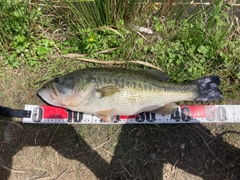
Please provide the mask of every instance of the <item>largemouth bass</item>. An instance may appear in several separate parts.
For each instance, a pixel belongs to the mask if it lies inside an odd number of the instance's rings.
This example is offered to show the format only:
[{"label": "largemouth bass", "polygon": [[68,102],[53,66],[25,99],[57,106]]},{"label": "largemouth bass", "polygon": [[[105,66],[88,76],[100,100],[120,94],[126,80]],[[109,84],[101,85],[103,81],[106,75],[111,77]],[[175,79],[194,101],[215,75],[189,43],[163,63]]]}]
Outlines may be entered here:
[{"label": "largemouth bass", "polygon": [[52,105],[66,108],[71,110],[82,112],[88,114],[93,114],[105,121],[110,121],[113,115],[132,115],[147,111],[158,112],[164,114],[170,114],[174,112],[176,108],[175,102],[184,101],[191,101],[200,102],[211,101],[223,97],[221,90],[218,87],[220,83],[220,78],[217,76],[209,76],[196,80],[181,84],[172,83],[166,81],[168,77],[165,73],[155,70],[130,70],[118,68],[89,68],[87,69],[79,70],[57,78],[45,84],[38,92],[38,94],[43,100]]}]

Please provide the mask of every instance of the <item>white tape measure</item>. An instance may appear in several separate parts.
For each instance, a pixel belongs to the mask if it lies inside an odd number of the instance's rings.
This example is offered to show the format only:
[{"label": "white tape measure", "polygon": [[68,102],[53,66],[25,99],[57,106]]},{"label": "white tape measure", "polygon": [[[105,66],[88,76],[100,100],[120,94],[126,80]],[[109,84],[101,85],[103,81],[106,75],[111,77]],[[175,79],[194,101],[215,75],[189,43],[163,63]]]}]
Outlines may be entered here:
[{"label": "white tape measure", "polygon": [[23,119],[23,123],[53,124],[168,124],[191,123],[240,123],[240,105],[205,105],[183,106],[178,106],[177,111],[173,114],[164,115],[162,114],[157,114],[149,112],[146,112],[135,115],[127,116],[121,115],[117,115],[112,117],[112,122],[105,122],[96,116],[72,111],[57,107],[49,106],[25,105],[25,110],[31,111],[31,116]]}]

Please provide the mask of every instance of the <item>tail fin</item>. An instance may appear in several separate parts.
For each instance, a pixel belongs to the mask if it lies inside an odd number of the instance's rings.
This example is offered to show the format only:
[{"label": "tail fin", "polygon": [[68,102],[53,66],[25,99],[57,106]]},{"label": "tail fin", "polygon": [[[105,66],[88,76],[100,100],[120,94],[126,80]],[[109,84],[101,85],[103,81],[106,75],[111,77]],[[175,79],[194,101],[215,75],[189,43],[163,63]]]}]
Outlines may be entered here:
[{"label": "tail fin", "polygon": [[223,98],[223,95],[221,91],[218,87],[220,83],[220,77],[218,76],[206,76],[208,77],[201,78],[197,80],[193,81],[193,83],[197,85],[197,89],[199,94],[198,97],[193,101],[200,102],[211,101],[217,99]]}]

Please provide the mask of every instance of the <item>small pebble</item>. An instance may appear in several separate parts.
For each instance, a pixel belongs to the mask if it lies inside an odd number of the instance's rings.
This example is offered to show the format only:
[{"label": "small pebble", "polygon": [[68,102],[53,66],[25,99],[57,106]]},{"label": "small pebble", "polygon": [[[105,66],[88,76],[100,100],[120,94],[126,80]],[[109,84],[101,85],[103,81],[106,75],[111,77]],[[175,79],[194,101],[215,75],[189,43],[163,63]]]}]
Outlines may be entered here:
[{"label": "small pebble", "polygon": [[181,144],[181,149],[185,149],[185,144]]},{"label": "small pebble", "polygon": [[10,133],[11,124],[9,122],[5,129],[4,134],[4,140],[6,143],[10,143],[12,139]]},{"label": "small pebble", "polygon": [[134,140],[134,145],[133,149],[137,149],[138,147],[138,139],[136,137]]},{"label": "small pebble", "polygon": [[156,159],[156,155],[153,153],[150,154],[151,159]]}]

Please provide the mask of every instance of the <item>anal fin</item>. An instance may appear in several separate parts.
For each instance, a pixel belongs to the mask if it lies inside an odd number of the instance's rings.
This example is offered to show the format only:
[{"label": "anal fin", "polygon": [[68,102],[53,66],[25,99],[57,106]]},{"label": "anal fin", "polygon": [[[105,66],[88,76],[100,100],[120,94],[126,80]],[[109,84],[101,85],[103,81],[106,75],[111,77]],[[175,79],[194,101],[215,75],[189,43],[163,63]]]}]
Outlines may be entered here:
[{"label": "anal fin", "polygon": [[176,111],[177,107],[178,106],[174,103],[169,103],[171,104],[166,104],[166,105],[152,111],[151,112],[158,114],[172,114]]}]

